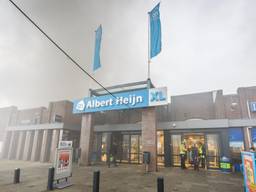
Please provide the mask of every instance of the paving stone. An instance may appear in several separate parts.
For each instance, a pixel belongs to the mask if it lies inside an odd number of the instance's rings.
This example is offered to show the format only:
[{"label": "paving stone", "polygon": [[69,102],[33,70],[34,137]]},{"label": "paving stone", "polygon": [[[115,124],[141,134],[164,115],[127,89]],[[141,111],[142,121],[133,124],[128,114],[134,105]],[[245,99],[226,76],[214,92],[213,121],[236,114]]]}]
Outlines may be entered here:
[{"label": "paving stone", "polygon": [[[71,179],[73,186],[57,191],[70,192],[77,192],[92,191],[92,185],[93,171],[97,170],[101,170],[100,187],[100,192],[156,192],[157,184],[157,177],[162,176],[164,177],[165,192],[239,192],[243,191],[243,182],[242,175],[238,174],[224,174],[219,171],[209,171],[201,170],[197,172],[193,170],[182,170],[179,168],[161,168],[159,172],[155,173],[143,173],[141,165],[129,165],[119,165],[118,167],[108,168],[104,165],[89,167],[79,167],[75,165],[73,167],[73,175]],[[52,164],[46,164],[21,161],[6,161],[0,160],[0,192],[39,192],[46,191],[48,169]],[[17,167],[21,168],[21,183],[16,185],[12,184],[13,178],[13,170]]]}]

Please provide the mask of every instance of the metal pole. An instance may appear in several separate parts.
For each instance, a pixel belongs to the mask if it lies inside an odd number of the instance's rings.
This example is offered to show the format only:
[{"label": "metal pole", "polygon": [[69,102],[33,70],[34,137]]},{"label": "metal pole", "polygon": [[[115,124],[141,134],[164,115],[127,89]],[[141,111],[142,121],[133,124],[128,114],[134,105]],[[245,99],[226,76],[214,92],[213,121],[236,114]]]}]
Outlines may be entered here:
[{"label": "metal pole", "polygon": [[14,182],[13,180],[14,184],[20,183],[20,168],[16,168],[14,171]]},{"label": "metal pole", "polygon": [[[249,146],[250,149],[252,145],[252,143],[250,135],[250,128],[252,127],[247,127],[246,130],[248,140]],[[249,119],[251,119],[250,107],[249,106],[249,102],[247,99],[247,110]]]},{"label": "metal pole", "polygon": [[54,167],[50,167],[48,173],[48,179],[47,190],[53,190],[54,176]]},{"label": "metal pole", "polygon": [[157,192],[164,192],[164,178],[162,177],[158,177],[157,180]]},{"label": "metal pole", "polygon": [[99,192],[100,177],[100,171],[95,171],[93,175],[93,192]]},{"label": "metal pole", "polygon": [[148,12],[148,79],[150,79],[150,61],[151,63],[150,58],[150,50],[151,46],[150,45],[150,15]]}]

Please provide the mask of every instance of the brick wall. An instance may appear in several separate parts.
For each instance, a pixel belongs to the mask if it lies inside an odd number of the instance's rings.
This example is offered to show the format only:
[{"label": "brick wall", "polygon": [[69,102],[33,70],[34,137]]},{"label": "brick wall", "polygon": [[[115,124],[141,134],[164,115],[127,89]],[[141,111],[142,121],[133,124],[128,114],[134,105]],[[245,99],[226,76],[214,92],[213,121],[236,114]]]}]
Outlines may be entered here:
[{"label": "brick wall", "polygon": [[171,99],[171,115],[172,121],[181,121],[189,119],[214,119],[215,117],[215,112],[212,92],[205,92],[203,93],[192,94],[177,96],[172,96]]}]

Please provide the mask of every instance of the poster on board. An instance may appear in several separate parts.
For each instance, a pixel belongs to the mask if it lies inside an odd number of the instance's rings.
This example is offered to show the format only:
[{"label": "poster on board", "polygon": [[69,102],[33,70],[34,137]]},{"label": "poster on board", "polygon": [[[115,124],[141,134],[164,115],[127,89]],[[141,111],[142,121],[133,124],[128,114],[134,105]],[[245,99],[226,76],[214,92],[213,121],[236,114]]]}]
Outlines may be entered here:
[{"label": "poster on board", "polygon": [[242,152],[243,171],[244,177],[244,183],[246,188],[246,192],[256,192],[256,188],[255,175],[256,177],[255,170],[256,172],[255,165],[255,153],[251,152]]},{"label": "poster on board", "polygon": [[72,173],[72,158],[73,148],[68,145],[68,147],[58,146],[60,147],[56,149],[56,152],[54,166],[55,170],[54,177],[55,180],[58,180],[66,178],[71,177]]}]

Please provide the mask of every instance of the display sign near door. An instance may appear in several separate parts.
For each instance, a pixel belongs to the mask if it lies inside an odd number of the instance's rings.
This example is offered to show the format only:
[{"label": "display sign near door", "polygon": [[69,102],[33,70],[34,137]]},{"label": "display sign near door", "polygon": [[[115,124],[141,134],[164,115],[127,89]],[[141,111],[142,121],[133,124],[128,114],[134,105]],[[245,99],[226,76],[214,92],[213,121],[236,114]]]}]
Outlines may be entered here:
[{"label": "display sign near door", "polygon": [[164,105],[168,104],[167,87],[162,87],[164,88],[143,89],[124,92],[118,93],[116,93],[112,95],[106,95],[95,97],[86,97],[82,99],[76,100],[73,101],[73,113],[77,114],[78,113],[88,113],[100,111],[116,110],[125,109],[141,108],[153,106]]},{"label": "display sign near door", "polygon": [[71,177],[72,173],[72,155],[73,150],[72,145],[72,141],[62,141],[59,143],[59,147],[56,150],[54,165],[55,170],[54,175],[54,180],[58,180],[63,179],[70,177]]},{"label": "display sign near door", "polygon": [[243,170],[245,189],[246,187],[246,192],[255,192],[256,190],[256,174],[255,159],[256,161],[255,157],[256,153],[252,152],[242,152],[242,154]]}]

